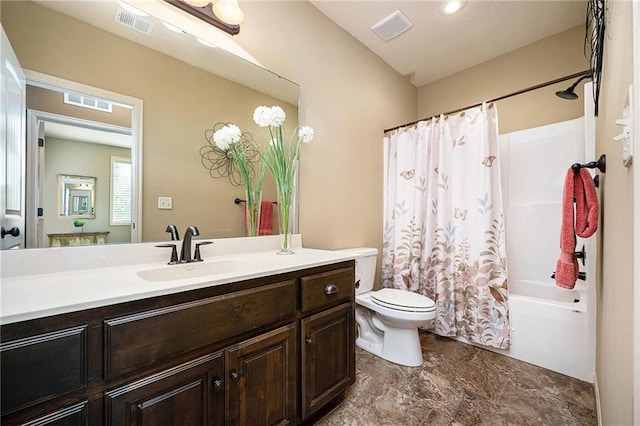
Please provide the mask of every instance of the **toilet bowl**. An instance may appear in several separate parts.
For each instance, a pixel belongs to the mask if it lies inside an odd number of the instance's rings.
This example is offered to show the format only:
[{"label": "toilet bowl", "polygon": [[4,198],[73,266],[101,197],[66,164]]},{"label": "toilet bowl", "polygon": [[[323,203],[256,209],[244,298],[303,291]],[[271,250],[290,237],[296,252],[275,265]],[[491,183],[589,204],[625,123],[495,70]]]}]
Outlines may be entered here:
[{"label": "toilet bowl", "polygon": [[356,263],[356,321],[358,332],[356,345],[361,348],[388,361],[407,366],[420,366],[423,362],[421,346],[418,332],[418,328],[435,318],[435,303],[430,299],[422,295],[408,291],[387,288],[376,291],[372,291],[374,282],[377,252],[376,248],[358,248],[342,250],[354,255]]}]

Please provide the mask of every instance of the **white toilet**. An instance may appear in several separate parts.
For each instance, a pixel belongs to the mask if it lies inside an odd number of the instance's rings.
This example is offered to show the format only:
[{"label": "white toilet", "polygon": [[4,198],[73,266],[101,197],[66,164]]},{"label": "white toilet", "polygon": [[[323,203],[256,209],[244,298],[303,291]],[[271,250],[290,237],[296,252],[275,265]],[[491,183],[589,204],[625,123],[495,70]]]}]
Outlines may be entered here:
[{"label": "white toilet", "polygon": [[387,288],[372,292],[376,268],[377,248],[355,248],[342,250],[354,255],[356,263],[356,321],[358,329],[357,346],[382,358],[395,363],[408,366],[421,366],[423,361],[418,331],[418,327],[435,318],[435,303],[430,299],[422,295],[408,291]]}]

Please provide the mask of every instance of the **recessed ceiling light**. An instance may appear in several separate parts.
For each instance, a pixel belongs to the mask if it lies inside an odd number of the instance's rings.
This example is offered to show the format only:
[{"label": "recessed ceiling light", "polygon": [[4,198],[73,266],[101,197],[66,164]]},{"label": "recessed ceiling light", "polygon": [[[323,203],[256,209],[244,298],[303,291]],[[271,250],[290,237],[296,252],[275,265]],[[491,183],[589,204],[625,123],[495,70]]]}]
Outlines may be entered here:
[{"label": "recessed ceiling light", "polygon": [[468,0],[443,0],[439,8],[439,13],[446,16],[452,15],[460,11],[466,4]]},{"label": "recessed ceiling light", "polygon": [[186,32],[176,26],[161,20],[161,23],[168,29],[173,32],[181,34],[185,34]]},{"label": "recessed ceiling light", "polygon": [[125,1],[116,0],[118,5],[123,9],[135,15],[144,17],[149,15],[148,14],[124,2]]}]

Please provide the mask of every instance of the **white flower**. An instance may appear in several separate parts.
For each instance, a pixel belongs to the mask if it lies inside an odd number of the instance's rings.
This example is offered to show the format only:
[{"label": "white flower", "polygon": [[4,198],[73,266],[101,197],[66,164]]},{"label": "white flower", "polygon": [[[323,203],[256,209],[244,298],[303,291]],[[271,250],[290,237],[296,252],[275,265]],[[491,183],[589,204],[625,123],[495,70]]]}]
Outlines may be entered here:
[{"label": "white flower", "polygon": [[299,129],[298,134],[300,139],[303,143],[307,143],[313,140],[314,136],[314,130],[312,127],[308,126],[303,126]]},{"label": "white flower", "polygon": [[232,124],[228,124],[218,130],[214,132],[213,138],[215,143],[219,148],[223,150],[227,150],[231,144],[237,143],[241,137],[241,131],[238,126]]},{"label": "white flower", "polygon": [[272,117],[272,121],[271,125],[274,126],[282,126],[286,118],[286,115],[284,111],[281,107],[277,106],[273,106],[271,109]]},{"label": "white flower", "polygon": [[285,122],[286,115],[284,111],[281,107],[277,106],[270,107],[262,106],[258,106],[254,112],[253,118],[257,125],[261,127],[269,127],[267,126],[277,127],[281,126]]},{"label": "white flower", "polygon": [[254,110],[253,118],[257,125],[261,127],[266,127],[269,125],[270,109],[265,106],[259,106]]}]

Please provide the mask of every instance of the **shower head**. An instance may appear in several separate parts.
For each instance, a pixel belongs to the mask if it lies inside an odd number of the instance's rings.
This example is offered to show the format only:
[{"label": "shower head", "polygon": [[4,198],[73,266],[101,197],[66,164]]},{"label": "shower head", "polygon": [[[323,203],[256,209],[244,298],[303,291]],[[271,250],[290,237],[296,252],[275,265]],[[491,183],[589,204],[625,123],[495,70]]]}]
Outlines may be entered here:
[{"label": "shower head", "polygon": [[569,87],[569,88],[564,90],[558,91],[555,92],[556,96],[557,96],[563,99],[572,100],[578,99],[578,95],[576,94],[575,93],[573,87]]},{"label": "shower head", "polygon": [[587,73],[582,76],[567,89],[555,92],[556,96],[557,96],[563,99],[572,100],[578,99],[578,95],[574,91],[577,86],[583,79],[587,78],[591,78],[591,74]]}]

